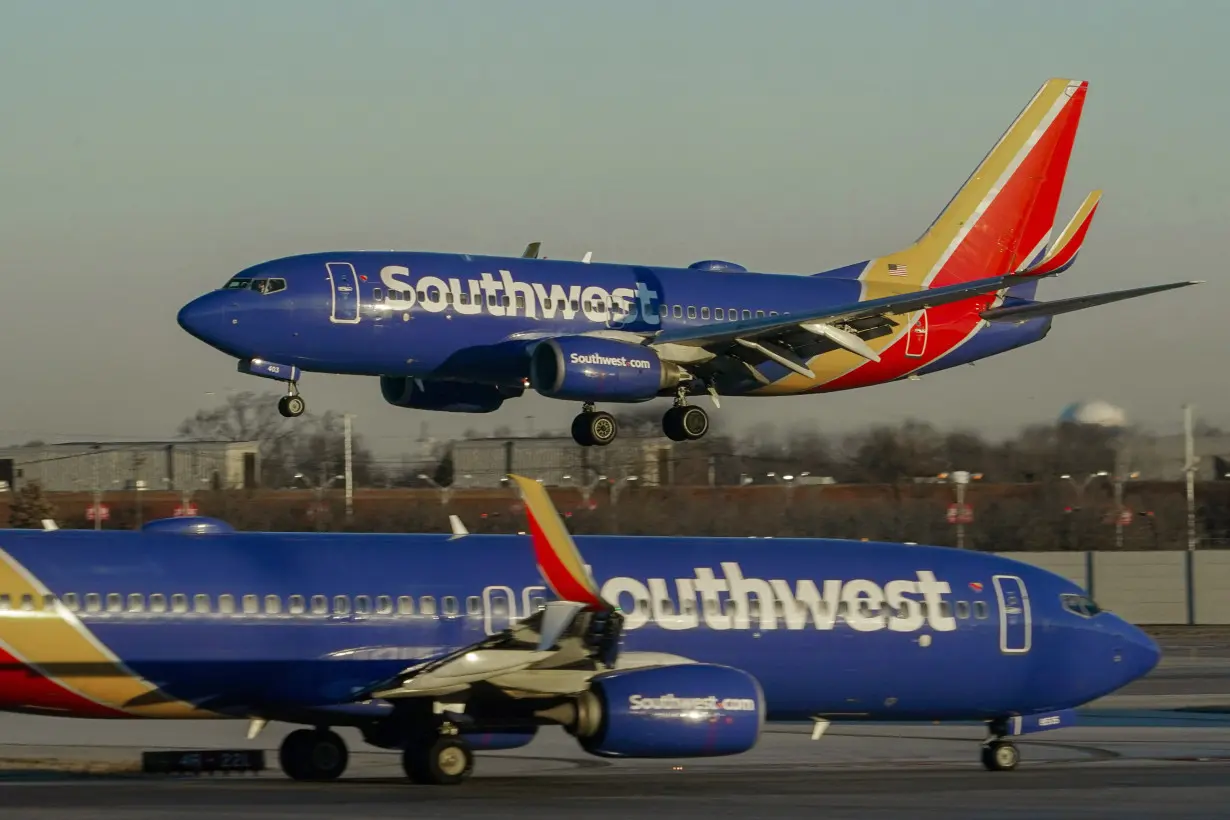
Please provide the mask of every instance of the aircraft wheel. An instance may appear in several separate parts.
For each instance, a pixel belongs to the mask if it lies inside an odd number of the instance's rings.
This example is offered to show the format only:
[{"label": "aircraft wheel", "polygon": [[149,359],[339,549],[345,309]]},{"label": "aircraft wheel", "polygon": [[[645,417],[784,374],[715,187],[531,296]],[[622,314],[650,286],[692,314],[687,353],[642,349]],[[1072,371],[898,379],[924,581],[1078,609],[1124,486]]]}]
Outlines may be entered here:
[{"label": "aircraft wheel", "polygon": [[474,770],[474,753],[464,740],[450,736],[441,736],[428,743],[410,743],[403,752],[403,767],[407,776],[412,782],[431,785],[456,785],[468,779]]},{"label": "aircraft wheel", "polygon": [[348,751],[345,743],[339,735],[329,730],[300,729],[289,734],[282,743],[279,752],[279,762],[284,773],[292,779],[304,781],[322,781],[335,780],[343,774],[348,764]]},{"label": "aircraft wheel", "polygon": [[587,413],[582,413],[575,417],[572,423],[571,430],[572,436],[577,443],[582,446],[593,446],[594,442],[589,437],[588,416],[593,414]]},{"label": "aircraft wheel", "polygon": [[591,444],[597,446],[606,446],[613,442],[618,434],[618,424],[614,416],[608,413],[599,411],[581,414],[586,437]]},{"label": "aircraft wheel", "polygon": [[705,435],[709,427],[709,421],[707,413],[700,407],[684,405],[671,407],[663,417],[663,430],[667,437],[678,442],[699,439]]},{"label": "aircraft wheel", "polygon": [[288,395],[281,398],[278,403],[278,409],[281,415],[290,418],[301,416],[306,411],[306,404],[302,397],[298,395]]},{"label": "aircraft wheel", "polygon": [[988,771],[1011,771],[1017,767],[1020,757],[1017,747],[1009,741],[996,740],[984,745],[981,753],[982,763]]}]

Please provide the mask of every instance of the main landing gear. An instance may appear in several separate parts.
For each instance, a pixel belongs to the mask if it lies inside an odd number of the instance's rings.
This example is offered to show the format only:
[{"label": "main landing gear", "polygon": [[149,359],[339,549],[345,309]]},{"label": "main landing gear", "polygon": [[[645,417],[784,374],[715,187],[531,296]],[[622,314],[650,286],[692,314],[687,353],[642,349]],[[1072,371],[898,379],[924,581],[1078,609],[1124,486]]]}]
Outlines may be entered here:
[{"label": "main landing gear", "polygon": [[303,781],[328,781],[337,779],[344,773],[348,762],[348,751],[345,743],[339,735],[326,728],[300,729],[290,733],[284,740],[279,750],[279,762],[284,774],[293,779]]},{"label": "main landing gear", "polygon": [[[434,785],[454,785],[466,781],[474,772],[475,756],[469,744],[458,735],[450,733],[447,725],[440,730],[415,734],[407,741],[402,753],[403,769],[408,779],[414,783]],[[292,779],[300,781],[330,781],[338,779],[345,772],[348,762],[348,748],[340,736],[327,728],[297,729],[284,739],[279,752],[279,763],[284,773]]]},{"label": "main landing gear", "polygon": [[278,401],[278,409],[281,415],[290,418],[301,416],[306,411],[306,403],[299,393],[296,382],[288,382],[288,393]]},{"label": "main landing gear", "polygon": [[614,416],[609,413],[595,410],[592,403],[585,403],[583,407],[582,413],[574,418],[571,429],[572,436],[577,443],[583,446],[605,446],[614,441],[618,434],[618,424]]}]

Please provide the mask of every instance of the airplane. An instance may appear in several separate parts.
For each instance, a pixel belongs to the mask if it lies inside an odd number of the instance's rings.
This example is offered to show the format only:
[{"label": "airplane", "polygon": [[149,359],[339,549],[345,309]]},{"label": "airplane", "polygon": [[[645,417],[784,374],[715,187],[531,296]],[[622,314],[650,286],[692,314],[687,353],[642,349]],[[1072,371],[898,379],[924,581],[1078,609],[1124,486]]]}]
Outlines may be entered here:
[{"label": "airplane", "polygon": [[455,523],[451,534],[244,533],[212,518],[162,518],[137,531],[0,530],[0,710],[79,718],[248,720],[252,739],[272,720],[298,725],[280,744],[279,765],[290,779],[325,782],[344,775],[350,752],[335,727],[356,727],[371,746],[400,751],[405,775],[418,784],[454,785],[473,775],[476,751],[525,747],[543,726],[565,727],[584,752],[600,757],[676,759],[736,755],[754,748],[766,721],[812,721],[815,739],[838,721],[981,721],[988,726],[980,757],[988,771],[1012,771],[1021,757],[1011,738],[1073,725],[1076,708],[1147,674],[1159,662],[1159,648],[1143,631],[1102,608],[1069,579],[1008,558],[951,548],[822,539],[680,538],[570,535],[542,484],[513,474],[528,520],[527,535],[471,535]]},{"label": "airplane", "polygon": [[675,442],[699,439],[709,430],[708,413],[687,400],[708,394],[716,408],[722,396],[773,396],[833,392],[918,377],[996,355],[1043,339],[1055,315],[1198,283],[1186,281],[1047,302],[1035,300],[1038,281],[1070,269],[1087,235],[1101,192],[1091,193],[1054,243],[1048,245],[1088,82],[1054,78],[1045,83],[920,238],[902,251],[810,275],[756,273],[724,260],[704,260],[683,268],[579,261],[540,258],[536,241],[518,258],[431,252],[332,251],[291,256],[252,265],[180,309],[177,323],[191,335],[238,360],[238,371],[286,383],[287,392],[278,405],[283,416],[296,417],[307,409],[297,384],[305,371],[378,377],[383,399],[397,408],[487,414],[531,389],[543,396],[582,404],[571,433],[581,446],[608,446],[619,435],[616,416],[596,408],[598,402],[635,403],[673,395],[662,431]]}]

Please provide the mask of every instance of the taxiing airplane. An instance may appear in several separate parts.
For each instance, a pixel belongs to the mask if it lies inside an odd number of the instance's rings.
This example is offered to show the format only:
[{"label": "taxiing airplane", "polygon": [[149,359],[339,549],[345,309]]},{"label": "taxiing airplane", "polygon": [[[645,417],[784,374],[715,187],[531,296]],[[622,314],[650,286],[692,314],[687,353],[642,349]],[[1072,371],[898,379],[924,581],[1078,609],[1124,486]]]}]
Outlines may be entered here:
[{"label": "taxiing airplane", "polygon": [[1100,608],[1070,580],[1001,556],[947,548],[817,539],[583,537],[584,561],[543,487],[515,475],[530,522],[524,536],[299,534],[240,533],[211,518],[151,521],[142,531],[0,531],[0,709],[80,718],[247,719],[254,737],[269,720],[306,725],[288,734],[280,749],[280,767],[295,780],[332,780],[344,774],[349,752],[333,726],[353,726],[372,746],[401,750],[405,772],[415,783],[458,784],[473,772],[475,751],[528,745],[542,726],[564,726],[588,754],[629,758],[685,758],[738,754],[755,747],[765,721],[814,720],[816,738],[833,721],[986,721],[981,761],[989,770],[1013,770],[1020,756],[1010,737],[1071,725],[1073,709],[1147,674],[1159,660],[1158,647],[1142,631]]},{"label": "taxiing airplane", "polygon": [[897,253],[808,276],[753,273],[737,264],[712,259],[679,268],[542,259],[534,242],[521,257],[416,252],[338,251],[292,256],[254,265],[180,309],[178,323],[194,336],[239,360],[239,371],[287,383],[279,410],[292,418],[306,410],[297,382],[305,371],[378,376],[384,400],[398,407],[453,412],[490,413],[529,388],[548,397],[582,404],[571,431],[581,445],[608,445],[618,434],[616,418],[595,408],[597,402],[641,402],[667,395],[676,399],[662,420],[665,434],[678,441],[701,438],[710,427],[705,409],[687,403],[691,396],[772,396],[837,391],[889,382],[966,364],[1041,340],[1055,315],[1187,285],[1181,282],[1047,302],[1034,300],[1038,280],[1067,270],[1083,243],[1101,194],[1091,194],[1053,244],[1049,242],[1088,83],[1055,78],[1046,82],[918,241]]}]

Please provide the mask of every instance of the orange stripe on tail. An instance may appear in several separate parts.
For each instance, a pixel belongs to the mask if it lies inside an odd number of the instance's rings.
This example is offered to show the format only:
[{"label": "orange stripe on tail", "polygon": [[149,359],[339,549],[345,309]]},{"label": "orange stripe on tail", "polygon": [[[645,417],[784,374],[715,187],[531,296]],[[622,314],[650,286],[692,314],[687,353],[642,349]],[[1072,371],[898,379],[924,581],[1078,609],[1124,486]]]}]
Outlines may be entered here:
[{"label": "orange stripe on tail", "polygon": [[582,604],[597,609],[607,607],[596,584],[590,576],[574,543],[547,492],[537,481],[516,475],[509,476],[517,484],[524,502],[537,564],[546,582],[560,599]]}]

